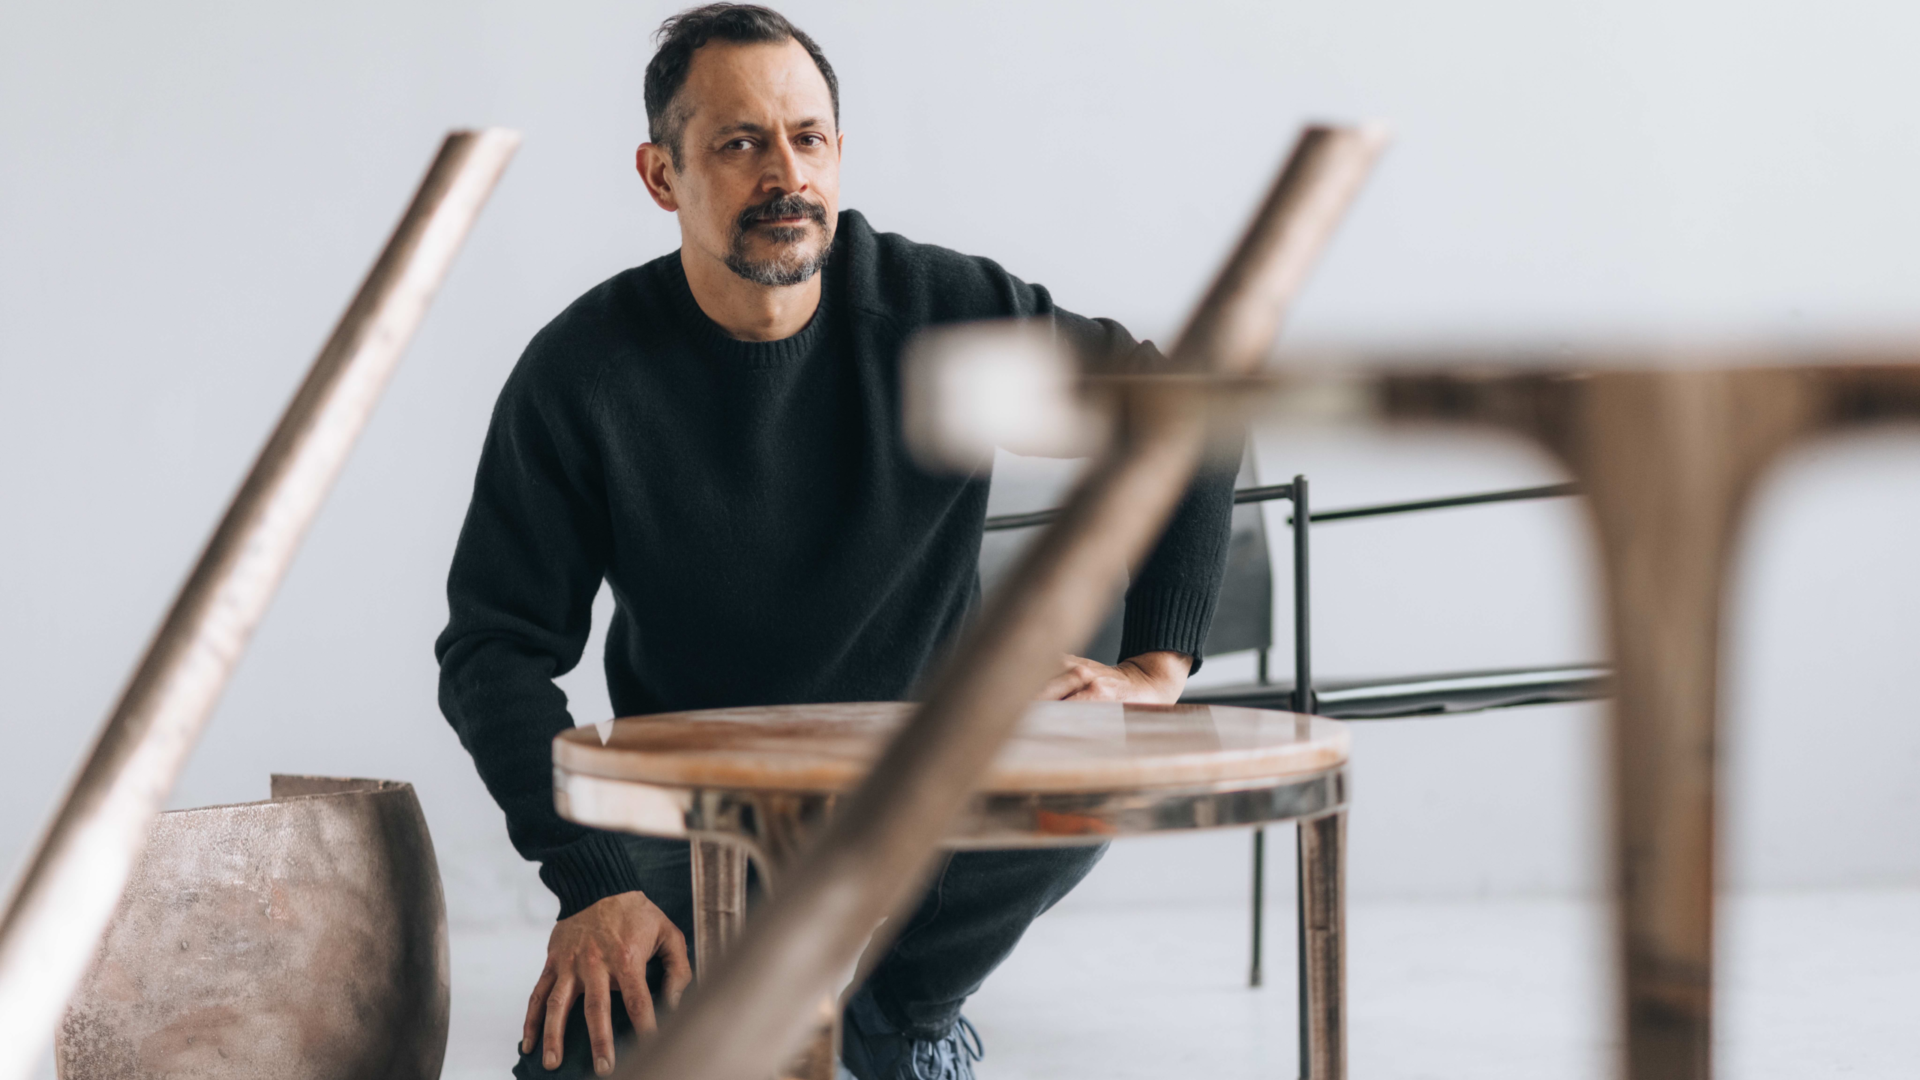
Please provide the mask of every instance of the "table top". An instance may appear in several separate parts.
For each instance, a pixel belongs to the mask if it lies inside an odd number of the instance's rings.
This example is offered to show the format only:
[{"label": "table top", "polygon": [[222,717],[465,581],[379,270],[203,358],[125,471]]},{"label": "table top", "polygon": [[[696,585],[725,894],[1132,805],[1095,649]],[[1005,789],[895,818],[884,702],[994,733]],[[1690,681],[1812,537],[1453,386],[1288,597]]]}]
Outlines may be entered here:
[{"label": "table top", "polygon": [[[1032,707],[982,783],[982,792],[1003,794],[1120,791],[1279,779],[1310,774],[1345,765],[1350,748],[1346,726],[1325,718],[1221,705],[1127,705],[1086,702],[1043,702]],[[555,768],[583,776],[676,788],[839,793],[854,788],[915,706],[908,703],[882,702],[734,708],[663,714],[610,721],[565,732],[554,743]]]}]

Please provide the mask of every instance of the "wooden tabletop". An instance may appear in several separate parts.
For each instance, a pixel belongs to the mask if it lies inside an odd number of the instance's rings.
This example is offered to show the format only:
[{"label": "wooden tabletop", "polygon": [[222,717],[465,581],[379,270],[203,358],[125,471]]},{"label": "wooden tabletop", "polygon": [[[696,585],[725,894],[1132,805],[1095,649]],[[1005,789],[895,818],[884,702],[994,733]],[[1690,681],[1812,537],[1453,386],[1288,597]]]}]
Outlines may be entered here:
[{"label": "wooden tabletop", "polygon": [[[1036,702],[980,787],[998,793],[1115,791],[1281,778],[1318,772],[1346,763],[1350,747],[1346,726],[1337,721],[1280,712],[1219,705],[1123,705],[1107,703]],[[563,732],[553,744],[556,767],[587,776],[685,788],[826,792],[846,791],[857,785],[913,705],[884,702],[719,709],[628,718]]]}]

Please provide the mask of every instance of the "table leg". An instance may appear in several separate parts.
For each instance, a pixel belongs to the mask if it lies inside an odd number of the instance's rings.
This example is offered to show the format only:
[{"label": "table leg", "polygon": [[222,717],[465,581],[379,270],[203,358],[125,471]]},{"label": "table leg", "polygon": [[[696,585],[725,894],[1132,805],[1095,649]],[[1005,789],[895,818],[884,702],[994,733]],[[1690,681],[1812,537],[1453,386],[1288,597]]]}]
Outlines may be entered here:
[{"label": "table leg", "polygon": [[816,1023],[815,1034],[780,1074],[780,1080],[835,1080],[841,1040],[841,1012],[838,996],[830,995],[820,1001]]},{"label": "table leg", "polygon": [[[738,844],[696,839],[690,841],[694,899],[694,948],[698,977],[705,978],[709,963],[716,963],[737,937],[746,917],[749,847]],[[778,1080],[835,1080],[840,1048],[840,1006],[837,997],[829,996],[820,1003],[815,1036],[778,1074]],[[770,835],[762,838],[762,847],[780,856],[790,856],[805,825],[792,815],[782,815],[778,806],[763,806],[761,816]],[[770,888],[786,859],[777,857],[761,867]]]},{"label": "table leg", "polygon": [[1344,925],[1345,891],[1345,812],[1339,812],[1299,824],[1301,1051],[1301,1080],[1345,1080],[1347,1073]]},{"label": "table leg", "polygon": [[1387,378],[1389,411],[1403,418],[1467,420],[1507,427],[1549,447],[1571,468],[1588,499],[1604,581],[1615,690],[1610,735],[1615,957],[1620,964],[1615,1014],[1622,1026],[1620,1075],[1639,1080],[1707,1080],[1711,1075],[1720,713],[1722,616],[1747,502],[1767,468],[1793,443],[1824,431],[1920,415],[1920,375],[1908,350],[1827,357],[1807,366],[1785,367],[1786,354],[1749,355],[1718,371],[1697,367],[1707,352],[1656,355],[1651,370],[1617,370],[1626,358],[1615,354],[1578,378],[1564,356],[1533,372],[1394,375]]},{"label": "table leg", "polygon": [[694,949],[698,975],[704,978],[709,962],[718,960],[737,936],[745,919],[749,854],[743,846],[706,840],[691,840],[691,856],[694,898]]}]

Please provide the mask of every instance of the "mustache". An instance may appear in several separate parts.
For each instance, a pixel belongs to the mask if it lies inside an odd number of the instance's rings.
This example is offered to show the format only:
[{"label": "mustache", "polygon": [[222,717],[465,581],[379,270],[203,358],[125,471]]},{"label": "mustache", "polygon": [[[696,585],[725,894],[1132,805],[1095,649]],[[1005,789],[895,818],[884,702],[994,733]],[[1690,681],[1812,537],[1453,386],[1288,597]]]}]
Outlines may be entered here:
[{"label": "mustache", "polygon": [[795,216],[803,217],[824,228],[826,224],[826,213],[824,207],[797,194],[787,194],[743,211],[736,220],[737,228],[743,231],[757,224]]}]

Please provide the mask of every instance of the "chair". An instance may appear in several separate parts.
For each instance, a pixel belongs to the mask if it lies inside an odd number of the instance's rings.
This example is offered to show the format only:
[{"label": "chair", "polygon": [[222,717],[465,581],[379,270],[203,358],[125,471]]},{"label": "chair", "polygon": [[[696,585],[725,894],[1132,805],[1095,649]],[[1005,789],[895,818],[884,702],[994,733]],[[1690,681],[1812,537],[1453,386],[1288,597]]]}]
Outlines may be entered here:
[{"label": "chair", "polygon": [[[1273,634],[1272,570],[1264,519],[1256,500],[1235,499],[1223,591],[1203,652],[1208,657],[1257,649],[1262,685],[1266,683],[1266,665]],[[980,564],[983,593],[993,592],[1033,534],[1025,531],[1052,520],[1052,510],[988,517]],[[1123,614],[1116,585],[1116,605],[1081,654],[1108,665],[1117,662],[1121,642]],[[1252,462],[1244,458],[1236,482],[1237,494],[1269,490],[1254,486]],[[1258,707],[1287,709],[1290,705],[1269,703]]]},{"label": "chair", "polygon": [[[1232,528],[1220,601],[1204,650],[1208,658],[1252,649],[1256,654],[1256,680],[1251,683],[1190,689],[1181,703],[1232,705],[1305,712],[1346,720],[1385,719],[1599,699],[1611,694],[1611,671],[1605,665],[1590,663],[1423,674],[1381,679],[1316,679],[1311,671],[1310,524],[1579,494],[1576,485],[1560,484],[1315,512],[1310,508],[1308,478],[1298,475],[1289,483],[1259,486],[1250,457],[1243,459],[1236,481]],[[1280,499],[1291,501],[1294,644],[1294,678],[1281,682],[1270,678],[1269,663],[1273,634],[1273,572],[1267,534],[1259,503]],[[984,588],[991,589],[1017,552],[1020,540],[999,537],[1051,521],[1050,511],[988,517],[981,571]],[[1253,833],[1250,987],[1262,986],[1265,829]],[[1115,663],[1119,649],[1121,610],[1118,605],[1084,655],[1103,662]]]}]

